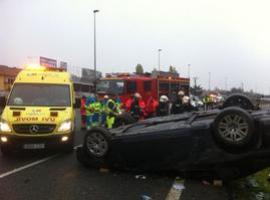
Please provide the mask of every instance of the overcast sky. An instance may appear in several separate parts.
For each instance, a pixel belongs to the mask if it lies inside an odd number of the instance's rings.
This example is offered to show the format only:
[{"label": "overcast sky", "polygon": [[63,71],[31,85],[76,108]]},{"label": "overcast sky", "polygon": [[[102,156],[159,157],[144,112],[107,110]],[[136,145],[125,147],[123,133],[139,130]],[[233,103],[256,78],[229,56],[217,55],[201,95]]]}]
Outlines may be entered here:
[{"label": "overcast sky", "polygon": [[157,49],[161,48],[161,70],[167,70],[169,65],[175,66],[182,76],[187,76],[188,72],[187,64],[191,64],[191,77],[199,77],[198,81],[203,87],[208,88],[208,76],[211,71],[211,87],[225,88],[227,78],[227,87],[240,86],[243,81],[244,89],[251,89],[261,92],[270,93],[270,0],[167,0],[161,1],[153,0],[30,0],[0,0],[0,64],[12,66],[21,66],[26,63],[29,56],[43,56],[65,61],[72,66],[93,68],[93,9],[101,10],[97,15],[97,66],[100,71],[105,72],[134,71],[136,63],[141,63],[147,72],[158,66]]}]

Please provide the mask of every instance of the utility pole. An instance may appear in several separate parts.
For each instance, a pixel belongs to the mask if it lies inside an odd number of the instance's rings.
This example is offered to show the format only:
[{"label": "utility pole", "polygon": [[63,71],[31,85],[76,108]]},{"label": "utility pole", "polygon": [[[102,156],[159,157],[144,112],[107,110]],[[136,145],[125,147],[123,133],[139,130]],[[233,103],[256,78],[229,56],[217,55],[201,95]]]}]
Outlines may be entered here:
[{"label": "utility pole", "polygon": [[228,84],[227,86],[228,82],[227,84],[228,78],[229,77],[225,77],[225,89],[227,92],[228,88]]},{"label": "utility pole", "polygon": [[194,85],[194,87],[197,87],[197,83],[198,77],[193,77]]},{"label": "utility pole", "polygon": [[197,95],[197,83],[198,77],[193,77],[194,85],[194,94]]},{"label": "utility pole", "polygon": [[96,93],[96,91],[97,78],[96,73],[97,75],[96,67],[96,13],[100,11],[98,10],[93,10],[94,18],[94,93]]},{"label": "utility pole", "polygon": [[190,80],[190,66],[192,65],[188,64],[188,77]]},{"label": "utility pole", "polygon": [[158,49],[158,64],[159,74],[161,69],[159,68],[161,68],[160,65],[161,65],[160,62],[160,53],[162,50],[163,49]]},{"label": "utility pole", "polygon": [[210,92],[211,88],[211,72],[208,72],[208,89]]}]

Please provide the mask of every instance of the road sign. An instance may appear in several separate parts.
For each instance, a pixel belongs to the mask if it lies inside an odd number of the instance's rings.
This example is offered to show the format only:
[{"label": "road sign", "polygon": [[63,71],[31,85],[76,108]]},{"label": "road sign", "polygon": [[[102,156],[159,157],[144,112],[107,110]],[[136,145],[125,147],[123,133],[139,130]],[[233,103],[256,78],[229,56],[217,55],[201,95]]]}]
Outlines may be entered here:
[{"label": "road sign", "polygon": [[66,71],[67,71],[67,62],[60,61],[60,68]]},{"label": "road sign", "polygon": [[43,57],[40,56],[40,60],[39,58],[40,62],[41,67],[42,66],[49,67],[53,67],[57,68],[57,60],[49,58]]}]

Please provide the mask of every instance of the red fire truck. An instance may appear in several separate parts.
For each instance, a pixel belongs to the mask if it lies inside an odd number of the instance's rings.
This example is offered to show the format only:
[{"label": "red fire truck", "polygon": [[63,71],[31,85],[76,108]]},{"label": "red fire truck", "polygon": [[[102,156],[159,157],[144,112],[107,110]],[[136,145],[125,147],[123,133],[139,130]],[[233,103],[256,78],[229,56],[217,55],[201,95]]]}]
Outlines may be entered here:
[{"label": "red fire truck", "polygon": [[144,101],[147,102],[148,98],[152,96],[154,98],[158,101],[158,97],[162,95],[166,95],[170,98],[180,90],[184,90],[186,94],[189,94],[189,89],[190,79],[186,78],[171,76],[164,76],[158,75],[155,77],[145,74],[141,75],[125,73],[115,73],[113,74],[106,74],[106,77],[100,80],[97,85],[97,93],[101,96],[106,94],[113,95],[118,95],[122,102],[126,102],[127,99],[136,92],[140,93]]}]

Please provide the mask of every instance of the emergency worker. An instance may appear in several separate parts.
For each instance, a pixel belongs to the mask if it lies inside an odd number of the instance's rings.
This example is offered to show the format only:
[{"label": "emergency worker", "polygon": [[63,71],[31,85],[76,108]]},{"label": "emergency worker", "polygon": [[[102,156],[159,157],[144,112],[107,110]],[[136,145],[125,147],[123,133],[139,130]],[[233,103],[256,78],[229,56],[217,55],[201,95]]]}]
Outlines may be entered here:
[{"label": "emergency worker", "polygon": [[80,107],[81,121],[81,129],[86,129],[86,106],[85,108],[86,104],[86,97],[84,96],[82,96],[81,101]]},{"label": "emergency worker", "polygon": [[129,97],[128,98],[125,102],[124,105],[124,109],[125,107],[126,112],[130,112],[131,108],[131,105],[133,101],[134,97],[134,95],[132,95]]},{"label": "emergency worker", "polygon": [[109,98],[111,99],[107,99],[109,100],[107,101],[105,110],[106,114],[106,125],[108,129],[113,128],[113,126],[115,122],[116,116],[120,114],[121,112],[119,106],[116,101],[112,98]]},{"label": "emergency worker", "polygon": [[133,100],[130,107],[130,113],[136,120],[143,119],[144,119],[146,115],[145,110],[145,103],[142,98],[140,94],[139,93],[135,93],[134,96]]},{"label": "emergency worker", "polygon": [[151,95],[148,99],[147,103],[146,104],[146,109],[147,117],[155,117],[156,115],[156,113],[158,105],[157,99],[156,101]]},{"label": "emergency worker", "polygon": [[120,97],[117,95],[115,99],[115,101],[117,105],[119,110],[121,110],[121,109],[123,106],[123,104]]},{"label": "emergency worker", "polygon": [[92,126],[92,122],[93,112],[92,104],[95,102],[95,98],[91,95],[87,97],[86,100],[85,106],[86,112],[86,127],[88,131]]},{"label": "emergency worker", "polygon": [[184,96],[182,99],[182,112],[189,112],[197,110],[197,108],[191,105],[190,101],[190,97],[188,96]]},{"label": "emergency worker", "polygon": [[159,104],[157,110],[157,116],[165,116],[169,115],[169,100],[167,96],[166,95],[162,95],[159,100]]},{"label": "emergency worker", "polygon": [[90,106],[91,109],[93,113],[92,118],[92,122],[91,120],[92,125],[90,126],[94,127],[102,125],[101,124],[102,108],[102,106],[98,99],[95,96],[94,101]]},{"label": "emergency worker", "polygon": [[174,114],[178,114],[183,112],[183,101],[184,93],[181,89],[178,93],[178,95],[176,101],[172,103],[171,113]]},{"label": "emergency worker", "polygon": [[108,95],[104,95],[104,97],[102,101],[101,102],[101,108],[102,106],[101,111],[102,109],[101,118],[101,125],[105,127],[106,125],[106,114],[107,116],[106,112],[106,109],[107,103],[109,99],[109,96]]}]

